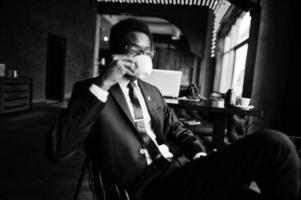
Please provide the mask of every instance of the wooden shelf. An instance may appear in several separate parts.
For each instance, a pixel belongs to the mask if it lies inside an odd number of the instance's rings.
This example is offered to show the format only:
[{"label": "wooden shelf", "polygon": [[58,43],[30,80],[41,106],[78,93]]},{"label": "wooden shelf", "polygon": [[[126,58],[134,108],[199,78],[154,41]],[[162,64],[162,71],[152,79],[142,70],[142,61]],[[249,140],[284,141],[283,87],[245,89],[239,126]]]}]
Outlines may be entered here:
[{"label": "wooden shelf", "polygon": [[0,77],[0,114],[6,113],[10,113],[19,111],[23,111],[30,110],[32,105],[32,83],[31,79],[26,77],[14,78],[10,78]]}]

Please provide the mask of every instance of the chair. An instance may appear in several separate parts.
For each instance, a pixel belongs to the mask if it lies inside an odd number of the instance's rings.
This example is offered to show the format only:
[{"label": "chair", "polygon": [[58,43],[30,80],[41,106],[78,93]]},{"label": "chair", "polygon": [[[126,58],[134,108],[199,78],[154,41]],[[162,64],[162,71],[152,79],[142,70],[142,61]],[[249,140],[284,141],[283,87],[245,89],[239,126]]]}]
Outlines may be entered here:
[{"label": "chair", "polygon": [[132,199],[126,190],[115,183],[108,177],[103,174],[99,168],[92,164],[88,156],[87,156],[82,167],[80,176],[79,177],[78,182],[73,200],[78,200],[78,197],[81,189],[85,174],[89,171],[89,178],[90,188],[92,192],[93,196],[93,200],[132,200]]},{"label": "chair", "polygon": [[77,200],[78,198],[79,192],[80,194],[80,189],[81,189],[84,178],[85,175],[88,168],[88,163],[89,165],[88,161],[90,161],[86,158],[84,161],[84,163],[81,169],[81,171],[78,181],[75,192],[73,199],[73,200]]},{"label": "chair", "polygon": [[[99,168],[92,165],[92,164],[88,157],[87,157],[84,162],[80,176],[78,182],[73,200],[78,200],[78,195],[83,182],[83,178],[86,172],[89,171],[89,178],[92,179],[90,187],[93,194],[93,200],[134,200],[134,197],[130,194],[123,188],[119,186],[103,174]],[[252,182],[250,186],[246,188],[233,199],[231,200],[242,200],[240,199],[249,200],[260,200],[260,191],[256,183]]]}]

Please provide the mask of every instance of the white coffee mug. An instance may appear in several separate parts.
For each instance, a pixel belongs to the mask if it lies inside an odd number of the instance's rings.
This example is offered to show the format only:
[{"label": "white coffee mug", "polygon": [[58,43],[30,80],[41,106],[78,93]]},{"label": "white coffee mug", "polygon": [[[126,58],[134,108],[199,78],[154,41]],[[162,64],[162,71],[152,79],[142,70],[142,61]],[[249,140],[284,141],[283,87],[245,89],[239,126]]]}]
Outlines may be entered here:
[{"label": "white coffee mug", "polygon": [[150,75],[152,71],[153,67],[152,60],[149,56],[145,55],[139,55],[134,57],[134,62],[136,65],[135,73],[137,77],[142,79]]},{"label": "white coffee mug", "polygon": [[236,105],[240,106],[245,107],[249,106],[250,104],[251,99],[250,98],[242,97],[237,97],[236,101]]}]

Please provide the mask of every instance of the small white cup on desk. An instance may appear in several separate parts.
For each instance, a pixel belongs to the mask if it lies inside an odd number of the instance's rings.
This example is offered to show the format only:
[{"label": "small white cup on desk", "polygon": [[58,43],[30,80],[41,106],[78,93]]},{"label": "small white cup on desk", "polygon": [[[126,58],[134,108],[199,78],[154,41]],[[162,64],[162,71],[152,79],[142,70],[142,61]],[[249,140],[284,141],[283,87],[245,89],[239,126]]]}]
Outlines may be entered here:
[{"label": "small white cup on desk", "polygon": [[246,107],[250,106],[250,103],[251,99],[250,98],[242,97],[237,97],[236,102],[236,104],[237,106]]}]

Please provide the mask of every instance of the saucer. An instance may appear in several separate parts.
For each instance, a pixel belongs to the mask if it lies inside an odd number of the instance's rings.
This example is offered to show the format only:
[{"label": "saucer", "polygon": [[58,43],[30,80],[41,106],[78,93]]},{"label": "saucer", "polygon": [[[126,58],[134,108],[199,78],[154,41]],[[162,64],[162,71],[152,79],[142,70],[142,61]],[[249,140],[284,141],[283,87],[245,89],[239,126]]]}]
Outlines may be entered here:
[{"label": "saucer", "polygon": [[253,109],[255,107],[253,105],[245,106],[238,105],[234,105],[234,107],[239,108],[245,110]]}]

